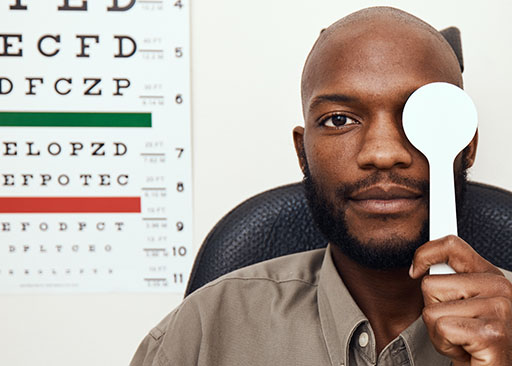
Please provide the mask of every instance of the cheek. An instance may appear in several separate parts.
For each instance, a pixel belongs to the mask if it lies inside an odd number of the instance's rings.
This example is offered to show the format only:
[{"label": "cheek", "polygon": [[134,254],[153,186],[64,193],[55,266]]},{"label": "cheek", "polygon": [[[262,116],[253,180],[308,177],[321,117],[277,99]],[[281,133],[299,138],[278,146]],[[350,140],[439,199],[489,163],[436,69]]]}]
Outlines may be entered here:
[{"label": "cheek", "polygon": [[305,143],[306,154],[308,161],[310,172],[317,182],[342,181],[347,181],[357,168],[357,158],[358,145],[356,141],[344,141],[338,136],[328,136],[328,137],[306,140]]},{"label": "cheek", "polygon": [[425,156],[421,153],[416,150],[412,152],[413,156],[413,162],[411,168],[411,169],[414,174],[414,178],[428,181],[429,179],[429,163]]}]

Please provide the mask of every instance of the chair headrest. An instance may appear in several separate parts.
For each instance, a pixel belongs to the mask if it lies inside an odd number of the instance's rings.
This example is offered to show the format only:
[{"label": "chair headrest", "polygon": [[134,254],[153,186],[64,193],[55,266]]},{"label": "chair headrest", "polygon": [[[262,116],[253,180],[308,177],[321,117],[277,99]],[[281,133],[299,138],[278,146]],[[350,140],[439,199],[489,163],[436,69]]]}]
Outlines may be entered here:
[{"label": "chair headrest", "polygon": [[464,65],[462,48],[461,35],[460,30],[456,27],[451,26],[447,28],[440,31],[441,34],[451,46],[458,60],[461,71],[462,73],[464,70]]}]

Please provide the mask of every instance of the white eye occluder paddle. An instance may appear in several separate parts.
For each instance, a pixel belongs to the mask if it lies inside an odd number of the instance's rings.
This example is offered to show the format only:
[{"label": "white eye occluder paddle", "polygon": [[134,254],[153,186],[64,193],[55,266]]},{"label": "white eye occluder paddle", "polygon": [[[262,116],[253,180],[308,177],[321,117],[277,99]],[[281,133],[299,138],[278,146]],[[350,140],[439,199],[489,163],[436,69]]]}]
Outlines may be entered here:
[{"label": "white eye occluder paddle", "polygon": [[[441,82],[436,82],[424,85],[411,94],[404,107],[402,119],[404,132],[412,145],[425,155],[429,163],[430,179],[429,218],[430,225],[429,230],[431,241],[447,235],[457,235],[457,226],[454,175],[454,159],[471,141],[476,134],[478,117],[476,109],[470,97],[460,88],[452,84]],[[441,263],[430,266],[430,274],[446,274],[455,272],[447,263]]]}]

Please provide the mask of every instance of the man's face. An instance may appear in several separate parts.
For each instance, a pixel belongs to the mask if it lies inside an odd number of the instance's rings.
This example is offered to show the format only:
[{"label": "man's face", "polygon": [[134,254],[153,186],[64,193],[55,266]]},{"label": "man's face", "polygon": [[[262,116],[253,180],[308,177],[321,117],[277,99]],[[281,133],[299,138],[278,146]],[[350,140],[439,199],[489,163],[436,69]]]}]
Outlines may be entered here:
[{"label": "man's face", "polygon": [[[366,28],[356,26],[331,35],[318,45],[309,62],[305,74],[306,85],[303,95],[305,129],[296,128],[294,132],[295,142],[303,170],[309,179],[309,197],[321,201],[334,221],[326,223],[325,217],[316,217],[324,222],[318,223],[324,232],[338,223],[364,252],[386,252],[394,255],[403,252],[410,253],[427,239],[428,199],[428,163],[424,156],[409,143],[403,131],[401,118],[404,105],[410,94],[421,86],[431,82],[441,81],[460,84],[460,73],[454,72],[453,59],[432,35],[387,24]],[[457,172],[463,170],[460,157],[456,161]],[[404,265],[400,263],[389,263],[388,267]],[[348,241],[347,236],[342,236],[337,240]],[[380,265],[365,263],[371,266]]]}]

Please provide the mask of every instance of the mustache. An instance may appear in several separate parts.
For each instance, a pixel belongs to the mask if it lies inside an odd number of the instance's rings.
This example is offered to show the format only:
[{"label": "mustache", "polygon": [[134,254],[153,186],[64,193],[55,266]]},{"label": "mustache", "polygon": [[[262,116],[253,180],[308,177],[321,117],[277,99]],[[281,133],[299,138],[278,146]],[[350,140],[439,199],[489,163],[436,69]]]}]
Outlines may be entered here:
[{"label": "mustache", "polygon": [[416,191],[420,191],[424,199],[428,199],[429,195],[429,182],[426,180],[419,180],[412,178],[402,176],[393,171],[386,172],[376,171],[364,178],[355,182],[349,182],[341,184],[336,190],[336,197],[340,199],[345,199],[351,196],[357,192],[367,188],[369,188],[380,183],[392,183]]}]

